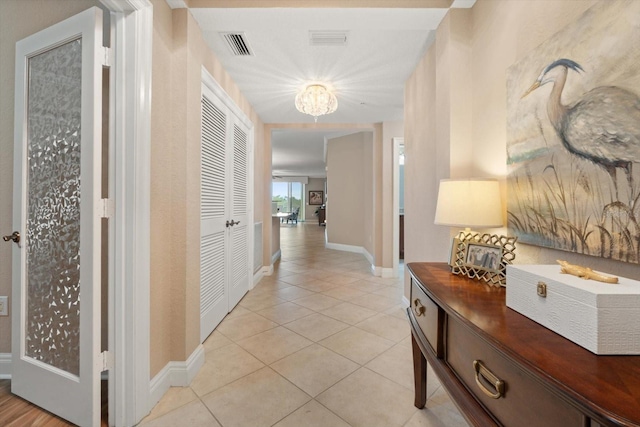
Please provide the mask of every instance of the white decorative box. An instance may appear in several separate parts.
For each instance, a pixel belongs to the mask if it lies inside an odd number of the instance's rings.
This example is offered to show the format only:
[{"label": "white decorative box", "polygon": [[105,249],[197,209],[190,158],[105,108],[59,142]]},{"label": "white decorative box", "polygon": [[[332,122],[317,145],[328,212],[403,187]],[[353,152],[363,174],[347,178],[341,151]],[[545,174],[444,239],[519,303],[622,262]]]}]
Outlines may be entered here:
[{"label": "white decorative box", "polygon": [[[609,284],[560,273],[560,265],[508,265],[506,277],[506,305],[516,311],[596,354],[601,355],[640,355],[640,282],[635,280],[620,278],[618,284]],[[539,282],[546,285],[546,297],[538,295]],[[544,293],[541,286],[539,292]]]}]

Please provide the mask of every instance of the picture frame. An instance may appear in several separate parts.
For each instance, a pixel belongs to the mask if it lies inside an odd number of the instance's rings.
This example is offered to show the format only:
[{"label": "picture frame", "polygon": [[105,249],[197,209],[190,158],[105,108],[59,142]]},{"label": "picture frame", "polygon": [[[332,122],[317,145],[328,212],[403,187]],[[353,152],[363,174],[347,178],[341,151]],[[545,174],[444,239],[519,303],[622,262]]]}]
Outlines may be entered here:
[{"label": "picture frame", "polygon": [[491,286],[506,286],[506,266],[512,263],[515,258],[515,243],[518,237],[510,237],[498,235],[460,232],[453,240],[449,265],[451,266],[453,274],[466,276],[486,283]]},{"label": "picture frame", "polygon": [[499,273],[499,267],[502,256],[502,248],[499,246],[489,245],[475,242],[466,244],[465,260],[464,261],[466,266],[475,269]]},{"label": "picture frame", "polygon": [[324,192],[322,191],[309,191],[309,197],[308,199],[309,205],[321,205],[325,202],[323,202],[324,197]]}]

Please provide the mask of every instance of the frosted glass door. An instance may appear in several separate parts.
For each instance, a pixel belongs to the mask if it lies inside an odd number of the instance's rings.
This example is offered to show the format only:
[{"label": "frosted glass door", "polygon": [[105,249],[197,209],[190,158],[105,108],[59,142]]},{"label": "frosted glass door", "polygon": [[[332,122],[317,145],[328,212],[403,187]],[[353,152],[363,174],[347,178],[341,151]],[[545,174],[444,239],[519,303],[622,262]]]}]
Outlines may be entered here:
[{"label": "frosted glass door", "polygon": [[76,424],[85,426],[99,425],[100,419],[100,261],[99,209],[100,159],[101,73],[102,12],[95,7],[18,42],[16,46],[16,85],[14,227],[21,233],[22,241],[13,248],[14,304],[12,339],[13,365],[12,392]]}]

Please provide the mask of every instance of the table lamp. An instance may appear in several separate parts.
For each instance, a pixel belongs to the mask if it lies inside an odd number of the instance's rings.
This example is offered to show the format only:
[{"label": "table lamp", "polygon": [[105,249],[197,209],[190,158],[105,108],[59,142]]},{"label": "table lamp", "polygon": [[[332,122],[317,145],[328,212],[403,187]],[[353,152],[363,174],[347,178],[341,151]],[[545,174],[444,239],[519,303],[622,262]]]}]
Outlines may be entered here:
[{"label": "table lamp", "polygon": [[464,234],[472,234],[471,227],[478,228],[486,228],[503,227],[503,221],[499,182],[494,179],[444,179],[440,181],[434,224],[456,227],[464,227]]}]

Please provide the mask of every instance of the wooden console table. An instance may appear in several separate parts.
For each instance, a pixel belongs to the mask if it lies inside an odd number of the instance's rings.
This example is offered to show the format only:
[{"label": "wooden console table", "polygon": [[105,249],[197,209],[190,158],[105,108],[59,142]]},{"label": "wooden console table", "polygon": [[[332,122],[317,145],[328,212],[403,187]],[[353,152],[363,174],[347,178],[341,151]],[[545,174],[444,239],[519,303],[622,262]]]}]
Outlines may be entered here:
[{"label": "wooden console table", "polygon": [[598,356],[505,306],[505,288],[492,288],[480,282],[451,274],[445,263],[411,263],[407,266],[411,276],[411,306],[407,310],[412,332],[415,385],[415,406],[422,409],[426,402],[426,360],[430,364],[440,381],[469,423],[475,426],[554,426],[563,427],[640,426],[640,356]]}]

